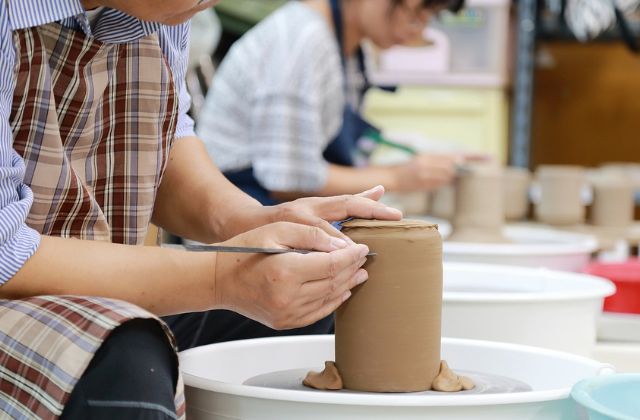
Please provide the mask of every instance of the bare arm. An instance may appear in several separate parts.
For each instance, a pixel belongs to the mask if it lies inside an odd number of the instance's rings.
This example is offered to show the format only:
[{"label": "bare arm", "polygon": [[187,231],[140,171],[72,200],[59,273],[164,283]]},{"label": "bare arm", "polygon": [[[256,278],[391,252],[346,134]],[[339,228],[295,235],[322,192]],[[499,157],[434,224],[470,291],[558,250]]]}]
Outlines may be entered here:
[{"label": "bare arm", "polygon": [[304,255],[293,253],[268,256],[245,254],[192,253],[151,247],[142,247],[48,237],[43,237],[39,249],[13,278],[0,287],[0,298],[15,299],[40,295],[76,295],[99,296],[124,300],[138,305],[158,315],[163,315],[222,308],[234,310],[275,328],[282,329],[304,326],[328,315],[350,296],[350,289],[366,280],[367,274],[362,268],[368,248],[362,245],[355,245],[329,235],[320,229],[304,225],[281,222],[259,228],[232,239],[228,244],[242,246],[288,247],[314,249],[321,251]]},{"label": "bare arm", "polygon": [[[381,188],[366,191],[358,196],[339,197],[323,199],[309,199],[300,203],[285,203],[278,206],[263,206],[229,182],[210,159],[201,140],[194,137],[180,139],[172,149],[168,165],[160,187],[154,210],[153,220],[157,225],[183,237],[209,243],[227,239],[263,225],[280,221],[287,221],[320,227],[331,236],[345,237],[325,221],[351,217],[374,218],[388,220],[397,220],[402,216],[397,210],[389,208],[377,202],[385,190]],[[353,193],[358,193],[366,188],[354,189]],[[378,184],[366,182],[367,187]]]},{"label": "bare arm", "polygon": [[208,243],[229,238],[236,232],[228,233],[229,217],[244,209],[262,207],[259,203],[229,182],[210,159],[202,141],[195,137],[186,137],[178,140],[171,150],[167,167],[158,192],[152,222],[180,236]]},{"label": "bare arm", "polygon": [[277,191],[272,193],[276,198],[282,201],[287,201],[311,195],[322,196],[329,196],[351,194],[366,190],[378,185],[383,185],[387,191],[392,191],[396,189],[396,172],[398,171],[396,166],[373,166],[358,168],[331,164],[328,166],[327,181],[321,190],[312,192],[297,192]]},{"label": "bare arm", "polygon": [[190,253],[153,247],[141,247],[43,236],[38,250],[15,276],[0,288],[0,298],[20,298],[38,295],[56,295],[63,294],[111,297],[131,302],[159,315],[206,310],[214,305],[214,293],[216,254]]},{"label": "bare arm", "polygon": [[321,190],[311,192],[287,191],[278,191],[273,193],[275,197],[281,200],[289,200],[309,195],[328,196],[347,194],[353,194],[376,185],[384,185],[387,191],[394,192],[428,191],[433,190],[448,184],[452,181],[455,174],[455,165],[465,160],[461,155],[447,155],[421,154],[402,164],[384,166],[380,165],[374,165],[366,167],[350,167],[331,164],[328,167],[327,180]]}]

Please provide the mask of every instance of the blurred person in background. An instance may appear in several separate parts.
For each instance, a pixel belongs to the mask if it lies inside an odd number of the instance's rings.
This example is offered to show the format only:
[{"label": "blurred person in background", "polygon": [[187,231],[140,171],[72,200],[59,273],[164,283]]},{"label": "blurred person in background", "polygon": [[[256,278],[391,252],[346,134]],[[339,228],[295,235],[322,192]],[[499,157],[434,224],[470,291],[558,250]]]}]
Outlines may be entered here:
[{"label": "blurred person in background", "polygon": [[360,116],[362,98],[369,87],[361,43],[367,39],[381,50],[397,45],[409,45],[421,39],[426,26],[435,15],[446,9],[456,11],[462,7],[463,0],[305,0],[289,2],[251,30],[235,43],[221,64],[198,120],[197,133],[205,141],[209,154],[231,182],[264,204],[271,204],[302,196],[353,193],[381,183],[389,191],[403,192],[432,190],[451,183],[458,167],[471,157],[460,154],[418,154],[404,164],[384,166],[354,166],[360,139],[375,129]]}]

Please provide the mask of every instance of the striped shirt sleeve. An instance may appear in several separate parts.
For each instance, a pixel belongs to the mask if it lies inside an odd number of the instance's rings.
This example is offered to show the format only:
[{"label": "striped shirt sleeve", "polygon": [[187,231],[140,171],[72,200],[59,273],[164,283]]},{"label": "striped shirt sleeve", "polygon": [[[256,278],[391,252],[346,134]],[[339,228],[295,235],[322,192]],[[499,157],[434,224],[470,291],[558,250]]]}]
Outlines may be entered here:
[{"label": "striped shirt sleeve", "polygon": [[15,61],[15,53],[13,49],[11,31],[5,1],[0,1],[0,285],[11,279],[35,252],[40,242],[40,235],[25,224],[33,199],[32,191],[23,182],[25,171],[24,161],[13,148],[13,137],[9,122],[14,86],[13,68]]},{"label": "striped shirt sleeve", "polygon": [[190,22],[175,26],[163,26],[161,31],[164,32],[160,38],[161,46],[167,55],[169,64],[173,74],[175,86],[178,95],[179,103],[179,114],[177,122],[175,137],[177,139],[185,137],[195,136],[194,127],[194,122],[188,114],[191,104],[191,98],[187,90],[185,79],[188,63],[189,42],[190,30]]}]

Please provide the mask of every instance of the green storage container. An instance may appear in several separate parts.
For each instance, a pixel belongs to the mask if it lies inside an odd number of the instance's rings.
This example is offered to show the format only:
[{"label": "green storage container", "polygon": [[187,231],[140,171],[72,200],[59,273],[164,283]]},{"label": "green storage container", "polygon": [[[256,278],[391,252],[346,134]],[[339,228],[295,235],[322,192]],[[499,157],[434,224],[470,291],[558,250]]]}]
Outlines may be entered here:
[{"label": "green storage container", "polygon": [[242,35],[263,19],[268,15],[287,2],[289,0],[222,0],[216,7],[216,11],[221,21],[223,29],[228,32],[238,35]]}]

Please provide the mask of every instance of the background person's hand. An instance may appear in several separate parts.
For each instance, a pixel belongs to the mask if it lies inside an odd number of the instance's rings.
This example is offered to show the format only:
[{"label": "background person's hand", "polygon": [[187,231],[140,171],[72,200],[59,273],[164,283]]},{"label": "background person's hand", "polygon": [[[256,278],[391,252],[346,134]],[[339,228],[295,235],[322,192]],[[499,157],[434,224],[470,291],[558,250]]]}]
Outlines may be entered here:
[{"label": "background person's hand", "polygon": [[460,153],[450,154],[442,154],[422,153],[405,163],[396,167],[396,191],[402,192],[423,191],[435,190],[444,186],[451,184],[456,176],[458,168],[469,162],[486,161],[490,159],[487,155],[479,154],[464,154]]},{"label": "background person's hand", "polygon": [[384,187],[378,186],[356,195],[346,195],[330,197],[315,197],[303,198],[273,206],[260,207],[256,206],[237,210],[228,224],[227,237],[232,236],[263,225],[283,221],[297,223],[319,228],[331,236],[346,239],[346,237],[333,227],[329,222],[342,220],[352,217],[357,218],[387,220],[400,220],[403,216],[399,210],[389,207],[378,201],[384,193]]},{"label": "background person's hand", "polygon": [[367,280],[367,272],[360,267],[365,263],[368,249],[365,245],[356,245],[330,235],[316,227],[284,222],[278,222],[249,231],[225,242],[224,245],[257,247],[313,249],[321,252],[305,254],[291,253],[273,255],[226,253],[219,253],[216,257],[216,276],[215,293],[216,307],[235,311],[275,329],[290,329],[308,325],[331,314],[351,295],[350,289]]},{"label": "background person's hand", "polygon": [[404,192],[430,190],[434,190],[449,184],[452,182],[456,174],[456,166],[462,163],[462,159],[455,155],[419,154],[406,163],[398,167],[397,173],[397,191]]}]

